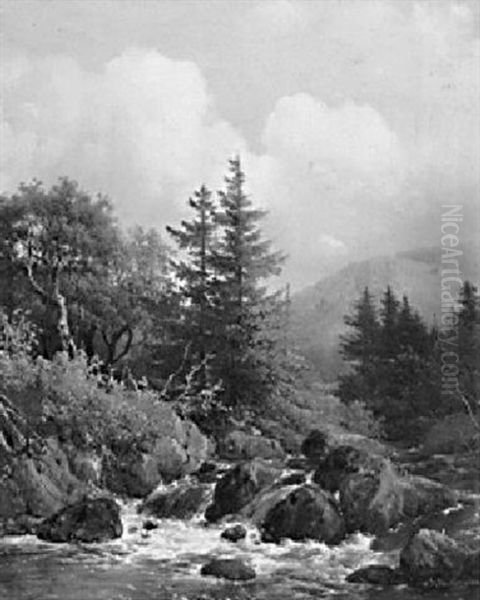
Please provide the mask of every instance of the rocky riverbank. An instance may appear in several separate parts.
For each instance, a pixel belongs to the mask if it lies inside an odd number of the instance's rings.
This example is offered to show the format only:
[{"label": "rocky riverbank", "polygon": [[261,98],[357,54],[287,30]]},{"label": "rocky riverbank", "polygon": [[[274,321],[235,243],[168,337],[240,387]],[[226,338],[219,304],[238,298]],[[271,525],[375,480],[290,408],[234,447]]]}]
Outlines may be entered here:
[{"label": "rocky riverbank", "polygon": [[[278,443],[258,435],[234,432],[225,439],[220,460],[211,454],[211,445],[192,424],[175,417],[171,438],[159,440],[144,452],[116,455],[109,449],[109,460],[94,453],[80,457],[54,437],[43,439],[31,436],[17,411],[3,398],[1,427],[3,481],[0,510],[4,534],[36,534],[39,539],[55,543],[105,543],[122,537],[129,526],[123,523],[116,498],[137,497],[136,511],[142,522],[126,534],[137,534],[146,541],[168,521],[194,521],[198,527],[215,530],[220,544],[245,548],[246,540],[252,534],[256,544],[283,549],[286,544],[317,544],[334,549],[350,543],[355,535],[367,536],[371,543],[371,564],[358,564],[342,577],[353,586],[366,585],[428,587],[479,581],[480,523],[476,496],[410,472],[404,465],[397,464],[390,451],[378,444],[374,449],[361,438],[329,438],[320,431],[313,431],[304,441],[299,456],[288,456]],[[236,581],[255,580],[258,574],[248,551],[237,556],[205,555],[198,567],[198,575]]]}]

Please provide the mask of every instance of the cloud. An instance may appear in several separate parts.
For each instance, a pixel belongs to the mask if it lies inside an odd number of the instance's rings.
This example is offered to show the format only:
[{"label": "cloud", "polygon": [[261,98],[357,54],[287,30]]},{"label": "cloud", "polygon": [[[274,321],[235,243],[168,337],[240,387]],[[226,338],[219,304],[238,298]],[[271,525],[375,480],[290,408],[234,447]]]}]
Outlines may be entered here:
[{"label": "cloud", "polygon": [[[65,55],[31,55],[3,61],[0,77],[3,100],[0,116],[0,190],[12,191],[20,181],[37,176],[50,184],[58,175],[69,174],[89,190],[109,193],[124,221],[160,225],[182,218],[186,197],[204,181],[214,189],[221,186],[228,156],[241,152],[247,175],[247,185],[255,201],[271,210],[266,230],[291,256],[286,276],[298,285],[316,278],[320,266],[331,257],[360,258],[420,244],[437,243],[440,204],[453,198],[478,206],[480,150],[480,116],[478,112],[480,48],[477,4],[468,2],[346,1],[303,2],[263,1],[238,5],[226,19],[214,6],[203,10],[200,25],[191,17],[186,22],[186,5],[158,36],[160,49],[130,48],[129,32],[116,28],[106,42],[104,54],[97,52],[103,41],[98,31],[96,49],[75,54],[75,48],[64,46]],[[75,20],[75,29],[89,31],[90,20]],[[479,227],[478,210],[466,226]],[[151,2],[152,22],[162,12]],[[149,26],[149,40],[156,39],[156,29]],[[139,21],[136,40],[145,38]],[[166,56],[183,56],[191,60],[177,60]],[[105,7],[105,23],[112,16]]]},{"label": "cloud", "polygon": [[227,156],[245,150],[245,141],[233,127],[217,116],[203,76],[194,63],[170,60],[154,50],[130,49],[108,62],[100,72],[85,71],[71,58],[60,56],[28,61],[18,59],[9,65],[2,86],[6,100],[2,110],[1,189],[11,190],[22,180],[38,177],[49,183],[64,173],[78,179],[85,188],[106,192],[114,199],[121,216],[130,221],[165,223],[165,219],[177,217],[189,193],[203,181],[220,186]]},{"label": "cloud", "polygon": [[310,170],[331,175],[343,175],[346,170],[362,178],[369,178],[381,175],[396,176],[400,169],[402,160],[399,142],[396,135],[378,112],[368,105],[358,105],[352,102],[345,103],[337,107],[331,107],[307,94],[297,94],[279,100],[268,118],[263,135],[263,141],[269,154],[290,162],[307,164]]}]

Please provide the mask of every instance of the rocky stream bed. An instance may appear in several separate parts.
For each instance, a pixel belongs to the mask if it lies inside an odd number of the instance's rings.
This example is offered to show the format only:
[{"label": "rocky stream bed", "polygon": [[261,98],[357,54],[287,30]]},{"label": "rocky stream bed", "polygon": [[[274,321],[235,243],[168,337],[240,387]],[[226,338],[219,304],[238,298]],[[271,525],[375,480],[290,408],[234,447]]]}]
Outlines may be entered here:
[{"label": "rocky stream bed", "polygon": [[411,451],[385,457],[355,440],[328,442],[317,432],[306,439],[298,456],[286,456],[273,444],[260,444],[248,454],[207,462],[169,483],[159,483],[149,495],[130,500],[99,488],[72,499],[65,506],[45,516],[27,515],[4,521],[0,547],[0,598],[7,600],[128,600],[293,599],[330,598],[368,600],[479,600],[480,500],[475,476],[477,457],[424,457]]}]

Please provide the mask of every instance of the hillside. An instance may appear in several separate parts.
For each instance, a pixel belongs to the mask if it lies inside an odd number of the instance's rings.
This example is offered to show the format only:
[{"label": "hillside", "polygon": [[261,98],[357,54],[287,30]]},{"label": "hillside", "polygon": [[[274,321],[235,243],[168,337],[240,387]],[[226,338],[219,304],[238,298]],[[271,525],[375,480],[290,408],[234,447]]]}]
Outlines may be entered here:
[{"label": "hillside", "polygon": [[[429,323],[433,323],[434,315],[438,315],[440,310],[441,268],[439,248],[420,248],[388,256],[381,256],[358,262],[351,263],[337,272],[298,292],[292,297],[292,328],[301,350],[309,359],[322,378],[328,381],[334,379],[344,366],[338,351],[340,335],[346,330],[343,320],[344,315],[350,313],[353,305],[367,284],[377,300],[389,283],[400,298],[404,293],[408,296],[412,304]],[[461,261],[461,267],[464,279],[470,279],[478,283],[480,268],[478,248],[472,244],[464,248],[464,255]]]}]

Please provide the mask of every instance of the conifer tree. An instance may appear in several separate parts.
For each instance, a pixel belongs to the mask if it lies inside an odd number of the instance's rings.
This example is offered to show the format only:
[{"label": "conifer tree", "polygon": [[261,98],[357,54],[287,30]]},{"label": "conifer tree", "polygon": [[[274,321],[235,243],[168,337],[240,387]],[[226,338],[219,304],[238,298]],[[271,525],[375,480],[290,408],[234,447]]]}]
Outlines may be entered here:
[{"label": "conifer tree", "polygon": [[241,168],[240,159],[236,157],[230,161],[225,191],[219,192],[219,210],[213,218],[223,233],[215,249],[213,258],[216,274],[215,290],[217,301],[217,364],[218,373],[224,383],[226,404],[235,407],[249,402],[265,393],[265,389],[273,382],[273,356],[281,340],[278,334],[278,314],[281,309],[279,294],[268,293],[265,283],[270,277],[279,274],[284,257],[281,253],[272,251],[271,242],[263,238],[259,222],[267,213],[254,208],[244,189],[245,177]]},{"label": "conifer tree", "polygon": [[366,286],[362,296],[355,306],[354,315],[345,317],[345,323],[353,330],[341,337],[341,351],[345,360],[350,363],[351,371],[340,378],[339,396],[346,403],[358,400],[366,403],[370,408],[374,407],[376,380],[375,371],[379,348],[379,338],[380,332],[377,314],[370,291]]},{"label": "conifer tree", "polygon": [[390,359],[394,358],[398,350],[398,326],[399,310],[400,304],[391,287],[389,285],[381,298],[380,317],[382,326],[381,329],[381,352],[384,359]]},{"label": "conifer tree", "polygon": [[203,185],[189,200],[189,206],[194,212],[194,217],[189,221],[183,220],[179,229],[167,227],[168,232],[176,242],[180,251],[185,257],[172,261],[176,277],[179,283],[179,293],[187,302],[184,307],[184,338],[188,337],[192,352],[198,355],[199,363],[199,384],[201,388],[205,387],[207,378],[206,357],[212,342],[212,296],[213,290],[212,285],[214,274],[212,264],[212,249],[217,225],[215,219],[215,208],[211,192]]},{"label": "conifer tree", "polygon": [[470,281],[465,281],[460,294],[460,298],[461,308],[459,312],[459,334],[460,384],[461,390],[473,410],[477,410],[480,397],[480,298],[477,288]]}]

